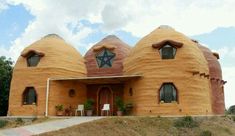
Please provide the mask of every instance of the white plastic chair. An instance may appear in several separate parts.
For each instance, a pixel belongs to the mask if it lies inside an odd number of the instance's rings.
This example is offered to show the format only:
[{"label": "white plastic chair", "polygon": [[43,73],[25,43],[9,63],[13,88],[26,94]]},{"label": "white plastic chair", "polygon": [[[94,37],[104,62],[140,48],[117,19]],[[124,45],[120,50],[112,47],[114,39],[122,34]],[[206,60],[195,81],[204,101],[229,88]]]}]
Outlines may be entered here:
[{"label": "white plastic chair", "polygon": [[104,105],[101,111],[101,115],[103,116],[103,112],[106,111],[106,114],[109,115],[110,109],[110,104],[104,104]]},{"label": "white plastic chair", "polygon": [[84,105],[78,105],[78,107],[75,111],[75,116],[77,116],[77,112],[81,111],[80,112],[82,117],[84,114]]}]

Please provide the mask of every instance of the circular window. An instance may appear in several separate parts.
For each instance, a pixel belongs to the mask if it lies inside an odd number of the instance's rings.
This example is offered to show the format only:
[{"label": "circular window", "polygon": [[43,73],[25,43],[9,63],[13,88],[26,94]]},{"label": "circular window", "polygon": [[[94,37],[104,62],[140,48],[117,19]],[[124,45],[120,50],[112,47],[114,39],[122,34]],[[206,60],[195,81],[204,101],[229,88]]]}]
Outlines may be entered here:
[{"label": "circular window", "polygon": [[75,90],[74,89],[70,89],[69,91],[69,95],[70,97],[74,97],[75,95]]}]

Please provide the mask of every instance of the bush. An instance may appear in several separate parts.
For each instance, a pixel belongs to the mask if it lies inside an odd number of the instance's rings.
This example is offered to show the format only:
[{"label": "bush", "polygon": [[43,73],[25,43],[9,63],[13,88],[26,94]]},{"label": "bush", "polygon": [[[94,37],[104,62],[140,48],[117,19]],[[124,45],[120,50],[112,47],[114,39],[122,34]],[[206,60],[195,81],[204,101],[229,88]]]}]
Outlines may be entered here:
[{"label": "bush", "polygon": [[4,120],[0,120],[0,128],[2,128],[7,125],[8,122]]},{"label": "bush", "polygon": [[231,114],[235,115],[235,105],[231,106],[228,110],[228,113]]},{"label": "bush", "polygon": [[87,99],[87,100],[84,104],[84,109],[87,110],[92,110],[93,108],[94,100],[90,98],[91,99]]},{"label": "bush", "polygon": [[174,126],[178,128],[180,127],[189,128],[198,127],[198,122],[197,122],[194,120],[193,119],[191,116],[186,116],[178,119],[174,122]]},{"label": "bush", "polygon": [[61,103],[60,105],[56,105],[55,108],[57,111],[63,111],[64,109],[64,107]]},{"label": "bush", "polygon": [[212,132],[208,130],[204,130],[206,131],[202,131],[200,135],[201,136],[212,136]]},{"label": "bush", "polygon": [[17,125],[18,124],[24,123],[23,122],[22,118],[17,118],[16,121]]},{"label": "bush", "polygon": [[118,111],[123,111],[124,113],[125,109],[125,105],[122,99],[120,98],[122,97],[116,97],[115,99],[115,103],[118,109]]}]

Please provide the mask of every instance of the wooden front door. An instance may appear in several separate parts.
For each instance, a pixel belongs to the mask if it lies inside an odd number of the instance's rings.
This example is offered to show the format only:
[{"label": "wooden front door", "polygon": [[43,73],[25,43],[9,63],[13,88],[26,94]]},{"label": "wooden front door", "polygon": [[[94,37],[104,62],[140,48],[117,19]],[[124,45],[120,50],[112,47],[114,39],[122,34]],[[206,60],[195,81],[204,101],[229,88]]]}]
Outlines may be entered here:
[{"label": "wooden front door", "polygon": [[98,115],[101,115],[101,109],[102,109],[104,104],[110,104],[110,112],[112,116],[113,99],[112,96],[112,90],[110,88],[106,87],[101,87],[103,88],[100,88],[98,95],[98,107],[97,105],[98,109]]}]

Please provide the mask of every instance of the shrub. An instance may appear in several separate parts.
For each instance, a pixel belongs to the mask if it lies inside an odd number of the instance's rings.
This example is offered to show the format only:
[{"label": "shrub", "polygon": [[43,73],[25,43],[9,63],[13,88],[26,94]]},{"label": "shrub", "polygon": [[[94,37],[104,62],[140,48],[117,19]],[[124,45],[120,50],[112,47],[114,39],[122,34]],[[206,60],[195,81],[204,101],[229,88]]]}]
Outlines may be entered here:
[{"label": "shrub", "polygon": [[92,110],[94,102],[94,100],[92,99],[87,99],[87,100],[84,104],[84,109],[87,110]]},{"label": "shrub", "polygon": [[122,97],[117,97],[116,96],[115,103],[118,109],[118,111],[123,111],[124,113],[125,109],[125,105],[122,99],[120,98]]},{"label": "shrub", "polygon": [[24,123],[23,122],[22,118],[17,118],[16,121],[17,125],[18,124]]},{"label": "shrub", "polygon": [[56,105],[55,108],[57,111],[63,111],[64,110],[64,106],[62,104],[60,105]]},{"label": "shrub", "polygon": [[231,106],[228,110],[228,113],[231,114],[235,115],[235,105]]},{"label": "shrub", "polygon": [[2,128],[7,125],[8,122],[5,120],[0,120],[0,128]]},{"label": "shrub", "polygon": [[208,130],[204,130],[206,131],[202,131],[200,135],[201,136],[212,136],[212,132]]},{"label": "shrub", "polygon": [[189,128],[198,127],[198,122],[197,122],[194,120],[193,119],[191,116],[186,116],[178,119],[174,122],[174,126],[180,128],[178,127],[182,127]]}]

